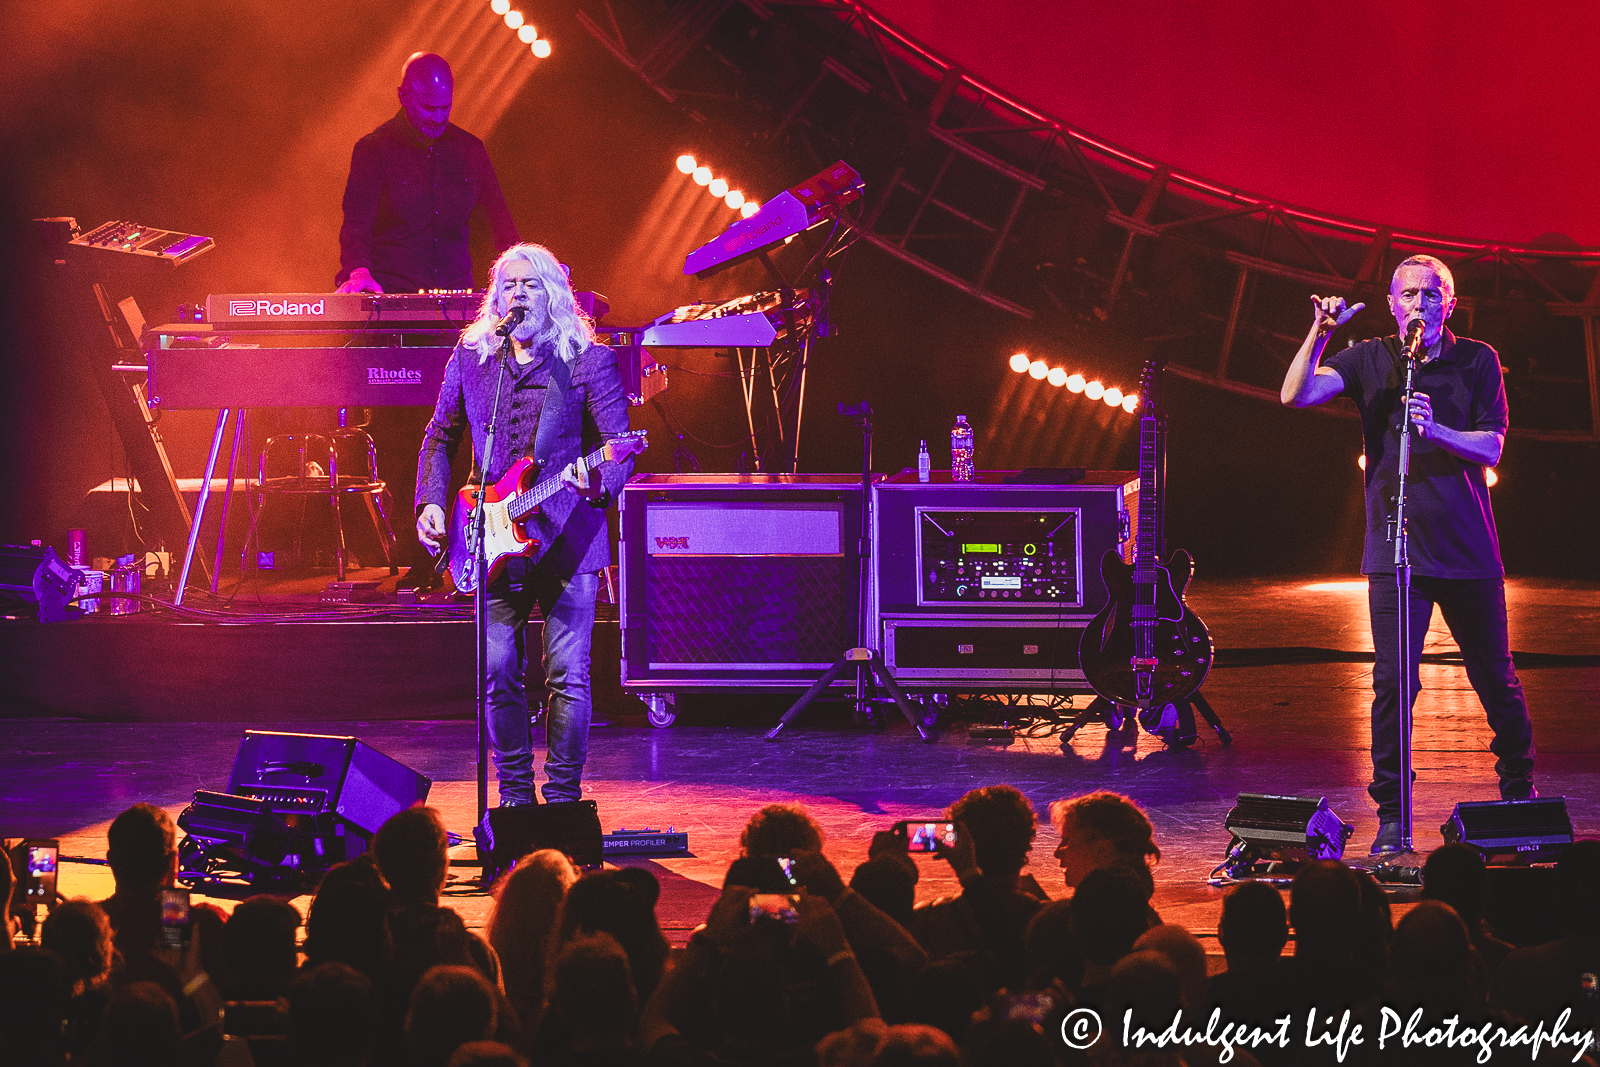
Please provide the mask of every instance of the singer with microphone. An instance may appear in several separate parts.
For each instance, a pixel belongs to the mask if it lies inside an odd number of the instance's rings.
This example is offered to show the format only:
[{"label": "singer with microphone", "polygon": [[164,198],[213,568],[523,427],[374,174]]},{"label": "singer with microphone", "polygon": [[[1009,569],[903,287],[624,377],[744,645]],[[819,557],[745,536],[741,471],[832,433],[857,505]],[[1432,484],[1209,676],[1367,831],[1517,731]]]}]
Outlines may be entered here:
[{"label": "singer with microphone", "polygon": [[[1373,778],[1368,790],[1378,809],[1379,830],[1370,850],[1374,856],[1401,850],[1399,601],[1392,528],[1399,482],[1401,433],[1410,433],[1405,511],[1411,578],[1408,610],[1411,644],[1406,664],[1413,696],[1419,691],[1418,662],[1435,604],[1461,651],[1466,672],[1494,734],[1491,744],[1501,799],[1525,799],[1536,795],[1532,776],[1535,754],[1530,717],[1509,649],[1502,565],[1485,472],[1500,460],[1508,425],[1508,409],[1498,353],[1485,343],[1455,336],[1445,325],[1457,302],[1450,268],[1434,257],[1419,255],[1404,259],[1393,275],[1387,302],[1399,333],[1352,344],[1324,358],[1329,336],[1365,307],[1337,297],[1312,297],[1314,322],[1290,366],[1281,390],[1281,403],[1298,409],[1345,396],[1354,401],[1361,419],[1365,450],[1366,532],[1362,568],[1369,580],[1369,609],[1375,656],[1371,717]],[[1403,395],[1409,360],[1416,360],[1409,403]]]},{"label": "singer with microphone", "polygon": [[[536,244],[516,244],[501,255],[492,268],[489,288],[478,318],[465,329],[447,365],[435,411],[424,432],[415,493],[418,539],[436,555],[445,548],[451,463],[462,438],[470,432],[474,456],[473,483],[493,486],[521,458],[532,455],[545,478],[557,472],[569,487],[540,505],[551,532],[540,560],[512,555],[488,586],[488,738],[498,779],[501,807],[535,803],[530,717],[524,689],[526,624],[537,606],[542,622],[543,660],[549,695],[545,801],[579,801],[592,712],[588,664],[600,571],[612,562],[606,510],[632,471],[632,457],[587,468],[575,461],[606,439],[628,430],[628,400],[613,352],[595,343],[592,324],[576,305],[564,269],[549,250]],[[490,422],[494,424],[493,454],[484,456]]]}]

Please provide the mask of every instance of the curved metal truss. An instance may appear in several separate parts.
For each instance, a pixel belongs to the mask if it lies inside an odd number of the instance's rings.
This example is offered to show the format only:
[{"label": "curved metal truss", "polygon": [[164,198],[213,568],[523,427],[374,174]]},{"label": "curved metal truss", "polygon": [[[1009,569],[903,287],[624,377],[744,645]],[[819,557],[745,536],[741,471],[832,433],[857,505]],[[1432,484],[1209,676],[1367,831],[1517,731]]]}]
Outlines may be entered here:
[{"label": "curved metal truss", "polygon": [[1315,212],[1229,188],[1110,144],[1016,101],[901,34],[855,0],[687,0],[676,5],[630,0],[586,0],[577,18],[593,36],[656,91],[782,179],[840,157],[863,173],[869,194],[861,225],[873,245],[964,292],[1021,317],[1098,322],[1147,354],[1164,356],[1174,373],[1275,402],[1284,371],[1308,324],[1307,293],[1338,294],[1369,304],[1350,330],[1361,337],[1392,330],[1383,302],[1391,270],[1404,257],[1425,252],[1450,264],[1458,285],[1457,330],[1494,344],[1501,352],[1520,437],[1591,443],[1600,441],[1600,375],[1597,371],[1600,253],[1555,234],[1529,247],[1459,240]]}]

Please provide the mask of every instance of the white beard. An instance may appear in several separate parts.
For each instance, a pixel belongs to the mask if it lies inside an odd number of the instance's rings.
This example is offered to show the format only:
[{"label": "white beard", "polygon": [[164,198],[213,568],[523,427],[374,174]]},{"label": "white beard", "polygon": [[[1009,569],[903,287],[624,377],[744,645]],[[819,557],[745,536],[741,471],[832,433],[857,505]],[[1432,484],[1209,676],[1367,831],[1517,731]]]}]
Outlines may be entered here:
[{"label": "white beard", "polygon": [[537,321],[532,315],[528,315],[513,328],[511,335],[515,341],[525,345],[545,328],[546,323]]}]

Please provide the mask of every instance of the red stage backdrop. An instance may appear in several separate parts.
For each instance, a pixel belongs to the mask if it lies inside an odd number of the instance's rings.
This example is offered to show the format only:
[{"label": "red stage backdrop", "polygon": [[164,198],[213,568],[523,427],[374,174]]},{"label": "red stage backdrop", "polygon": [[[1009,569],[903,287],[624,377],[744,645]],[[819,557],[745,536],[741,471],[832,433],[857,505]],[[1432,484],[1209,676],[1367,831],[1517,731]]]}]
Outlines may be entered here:
[{"label": "red stage backdrop", "polygon": [[1410,230],[1524,245],[1553,230],[1588,246],[1600,245],[1600,211],[1594,191],[1600,148],[1593,122],[1600,106],[1594,44],[1600,37],[1600,6],[1586,0],[1524,3],[1405,4],[1320,0],[1291,4],[1250,0],[1213,4],[1159,0],[1077,3],[1054,0],[867,0],[865,5],[904,33],[1014,98],[1101,139],[1203,178],[1297,206]]}]

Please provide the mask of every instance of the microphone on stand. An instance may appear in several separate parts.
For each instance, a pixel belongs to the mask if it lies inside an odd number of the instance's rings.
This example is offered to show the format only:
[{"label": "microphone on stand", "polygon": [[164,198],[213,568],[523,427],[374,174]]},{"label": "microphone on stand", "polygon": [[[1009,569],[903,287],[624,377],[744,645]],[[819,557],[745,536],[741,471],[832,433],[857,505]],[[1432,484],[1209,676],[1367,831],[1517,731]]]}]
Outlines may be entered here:
[{"label": "microphone on stand", "polygon": [[519,306],[512,306],[497,324],[494,331],[498,336],[505,337],[525,318],[527,313],[526,308]]},{"label": "microphone on stand", "polygon": [[1406,359],[1414,361],[1419,358],[1422,351],[1422,341],[1425,326],[1423,318],[1419,315],[1411,319],[1407,324],[1404,345],[1404,354]]}]

